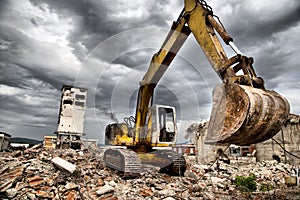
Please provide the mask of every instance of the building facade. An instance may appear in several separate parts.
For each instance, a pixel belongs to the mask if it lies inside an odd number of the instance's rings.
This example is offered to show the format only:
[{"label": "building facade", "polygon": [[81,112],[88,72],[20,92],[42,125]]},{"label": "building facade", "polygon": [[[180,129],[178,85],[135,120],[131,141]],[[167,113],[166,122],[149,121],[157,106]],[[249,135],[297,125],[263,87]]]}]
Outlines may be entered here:
[{"label": "building facade", "polygon": [[86,106],[87,89],[83,88],[75,87],[73,86],[63,85],[62,90],[60,108],[59,114],[57,132],[56,130],[57,138],[57,148],[69,148],[80,149],[81,145],[81,138],[84,134],[84,118]]}]

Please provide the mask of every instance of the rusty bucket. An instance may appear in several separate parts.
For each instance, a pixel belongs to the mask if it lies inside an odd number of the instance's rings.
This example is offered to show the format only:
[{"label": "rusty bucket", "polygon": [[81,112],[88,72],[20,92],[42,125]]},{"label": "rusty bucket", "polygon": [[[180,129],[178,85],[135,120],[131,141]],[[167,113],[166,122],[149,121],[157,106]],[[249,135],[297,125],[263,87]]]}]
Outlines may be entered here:
[{"label": "rusty bucket", "polygon": [[283,97],[274,91],[259,89],[247,86],[236,84],[225,84],[223,83],[214,88],[213,95],[213,105],[207,135],[205,139],[205,144],[213,144],[217,143],[243,145],[248,145],[258,143],[266,140],[272,138],[275,134],[279,132],[286,120],[289,113],[290,107],[288,101]]}]

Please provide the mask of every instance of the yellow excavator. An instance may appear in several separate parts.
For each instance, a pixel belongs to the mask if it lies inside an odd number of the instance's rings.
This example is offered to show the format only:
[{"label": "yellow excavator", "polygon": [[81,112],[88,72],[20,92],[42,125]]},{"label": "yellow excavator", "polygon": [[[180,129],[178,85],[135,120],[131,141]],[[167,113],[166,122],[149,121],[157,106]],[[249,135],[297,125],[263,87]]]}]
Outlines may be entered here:
[{"label": "yellow excavator", "polygon": [[[127,147],[125,148],[110,148],[104,152],[104,160],[108,166],[123,172],[125,176],[135,176],[141,172],[142,162],[158,166],[161,170],[171,174],[178,175],[183,174],[186,169],[185,157],[165,148],[175,145],[177,136],[176,117],[175,108],[170,106],[152,105],[154,89],[191,32],[201,47],[214,70],[223,82],[214,88],[212,110],[209,123],[208,133],[205,139],[205,143],[214,144],[218,143],[225,144],[247,145],[257,143],[271,138],[281,129],[287,118],[290,109],[288,101],[276,92],[265,89],[263,79],[257,76],[253,67],[253,58],[243,55],[233,42],[232,37],[228,34],[217,16],[215,16],[210,6],[203,0],[185,0],[183,9],[177,21],[173,23],[172,27],[160,50],[153,56],[148,70],[141,81],[138,94],[135,118],[131,117],[124,119],[125,123],[118,123],[110,124],[105,128],[106,144]],[[217,32],[222,40],[234,50],[235,56],[228,58],[216,34]]]}]

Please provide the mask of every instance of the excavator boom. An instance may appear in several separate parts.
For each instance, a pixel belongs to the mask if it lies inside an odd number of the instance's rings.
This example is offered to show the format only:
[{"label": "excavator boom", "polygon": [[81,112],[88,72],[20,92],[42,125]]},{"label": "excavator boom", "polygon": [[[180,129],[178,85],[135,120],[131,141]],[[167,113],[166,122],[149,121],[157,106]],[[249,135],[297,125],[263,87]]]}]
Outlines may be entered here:
[{"label": "excavator boom", "polygon": [[136,118],[136,129],[140,129],[146,125],[146,121],[149,104],[153,97],[154,90],[159,81],[164,74],[183,44],[191,32],[189,28],[185,24],[185,18],[179,18],[175,23],[174,21],[172,27],[166,38],[161,48],[158,52],[153,55],[150,65],[146,73],[140,83],[140,85],[137,102],[135,120]]}]

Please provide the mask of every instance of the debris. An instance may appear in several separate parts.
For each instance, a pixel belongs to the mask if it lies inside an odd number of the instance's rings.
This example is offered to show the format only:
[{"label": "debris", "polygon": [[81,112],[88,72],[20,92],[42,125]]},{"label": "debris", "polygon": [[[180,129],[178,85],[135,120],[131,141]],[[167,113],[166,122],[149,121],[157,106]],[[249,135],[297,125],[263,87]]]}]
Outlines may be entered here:
[{"label": "debris", "polygon": [[285,184],[288,186],[293,186],[297,185],[297,177],[293,176],[287,176],[283,179],[285,180]]},{"label": "debris", "polygon": [[114,192],[114,188],[113,187],[109,185],[104,185],[106,186],[103,186],[99,189],[96,191],[96,194],[99,196],[109,193]]},{"label": "debris", "polygon": [[56,157],[51,160],[53,163],[55,165],[60,168],[65,170],[71,173],[74,173],[76,170],[76,165],[73,164],[59,157]]},{"label": "debris", "polygon": [[[46,150],[42,148],[30,149],[29,147],[21,156],[13,157],[13,152],[5,153],[0,158],[0,199],[85,199],[89,200],[96,199],[107,199],[111,200],[124,199],[149,199],[158,200],[163,199],[167,200],[184,199],[247,199],[244,193],[234,184],[237,177],[242,176],[247,177],[251,173],[255,174],[257,186],[257,190],[251,193],[254,199],[281,199],[283,198],[296,199],[300,194],[300,187],[287,185],[288,181],[288,177],[295,177],[295,166],[274,161],[266,161],[255,163],[246,163],[243,165],[220,163],[219,169],[211,167],[211,165],[197,164],[193,161],[189,161],[190,163],[189,167],[186,171],[185,176],[180,177],[163,174],[153,168],[145,166],[143,171],[140,177],[128,179],[123,179],[121,175],[110,169],[105,167],[105,165],[96,152],[101,152],[101,150],[77,151],[70,149],[54,149]],[[272,198],[269,195],[272,194]]]},{"label": "debris", "polygon": [[24,169],[24,167],[20,166],[22,167],[17,167],[13,169],[7,169],[9,170],[5,173],[0,175],[0,192],[4,192],[8,189],[15,183],[16,183],[22,174]]},{"label": "debris", "polygon": [[45,182],[44,178],[43,178],[39,176],[35,176],[27,179],[30,187],[34,187],[42,184]]},{"label": "debris", "polygon": [[167,197],[167,198],[162,199],[164,200],[175,200],[175,199],[171,197]]},{"label": "debris", "polygon": [[212,194],[208,192],[203,192],[203,195],[205,199],[214,200],[215,199],[213,194]]},{"label": "debris", "polygon": [[14,198],[17,194],[17,190],[13,188],[9,189],[6,191],[7,195],[7,197],[12,198]]}]

